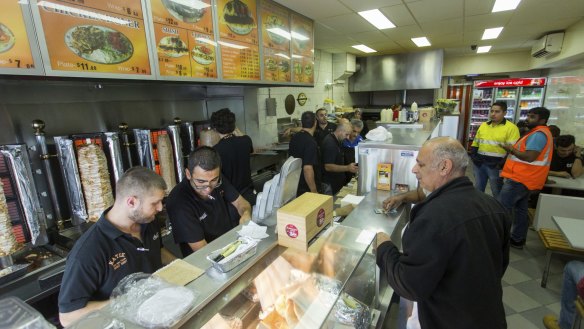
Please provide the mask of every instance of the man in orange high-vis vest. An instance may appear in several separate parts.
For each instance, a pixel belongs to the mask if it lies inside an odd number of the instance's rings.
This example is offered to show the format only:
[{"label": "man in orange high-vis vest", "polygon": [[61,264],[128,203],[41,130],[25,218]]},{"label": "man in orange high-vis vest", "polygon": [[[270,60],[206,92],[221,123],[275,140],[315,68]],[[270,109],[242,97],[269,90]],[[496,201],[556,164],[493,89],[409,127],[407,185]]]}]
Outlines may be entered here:
[{"label": "man in orange high-vis vest", "polygon": [[526,122],[530,131],[513,145],[501,145],[509,154],[500,176],[504,178],[504,183],[500,193],[498,199],[508,211],[514,214],[514,220],[510,242],[512,247],[522,249],[525,243],[528,229],[528,202],[530,191],[543,189],[549,170],[553,153],[553,138],[548,127],[546,125],[551,111],[544,107],[537,107],[529,110]]}]

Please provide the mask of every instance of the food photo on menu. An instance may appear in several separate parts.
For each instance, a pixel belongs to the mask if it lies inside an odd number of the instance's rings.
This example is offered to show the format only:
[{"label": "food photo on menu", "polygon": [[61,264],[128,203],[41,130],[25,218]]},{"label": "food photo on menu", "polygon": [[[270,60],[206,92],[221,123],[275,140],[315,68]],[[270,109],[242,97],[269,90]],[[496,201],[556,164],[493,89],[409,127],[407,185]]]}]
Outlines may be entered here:
[{"label": "food photo on menu", "polygon": [[163,54],[169,57],[176,58],[184,56],[190,54],[186,43],[176,36],[165,36],[159,41],[157,48],[158,52]]},{"label": "food photo on menu", "polygon": [[209,65],[215,61],[215,53],[214,49],[206,45],[198,45],[193,48],[192,53],[192,57],[198,64],[205,65]]},{"label": "food photo on menu", "polygon": [[288,29],[280,17],[274,15],[270,15],[264,24],[269,38],[273,42],[278,45],[282,44],[289,40],[284,37],[282,32],[289,33]]},{"label": "food photo on menu", "polygon": [[[208,5],[201,1],[195,1],[192,4],[187,2],[182,1],[170,0],[162,0],[163,5],[172,16],[184,22],[189,23],[196,23],[201,20],[206,13]],[[198,7],[200,3],[202,8]]]},{"label": "food photo on menu", "polygon": [[124,62],[132,57],[134,50],[132,43],[124,34],[111,28],[97,25],[79,25],[68,30],[65,35],[65,42],[68,48],[77,55],[82,58],[96,63],[105,64],[115,64]]},{"label": "food photo on menu", "polygon": [[0,22],[0,53],[6,52],[7,51],[11,49],[14,45],[16,40],[14,35],[10,29],[5,25]]},{"label": "food photo on menu", "polygon": [[255,22],[247,4],[240,0],[232,0],[227,2],[224,8],[224,13],[223,18],[226,24],[230,30],[236,34],[241,35],[246,35],[250,33],[255,26]]}]

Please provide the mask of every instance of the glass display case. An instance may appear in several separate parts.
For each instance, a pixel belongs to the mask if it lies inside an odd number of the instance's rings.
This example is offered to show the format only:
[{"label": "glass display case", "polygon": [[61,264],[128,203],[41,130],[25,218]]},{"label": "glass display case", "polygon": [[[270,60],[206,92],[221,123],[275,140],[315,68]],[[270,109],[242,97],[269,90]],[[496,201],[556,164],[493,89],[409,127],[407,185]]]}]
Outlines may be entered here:
[{"label": "glass display case", "polygon": [[274,248],[187,322],[185,327],[220,328],[342,328],[347,327],[368,328],[377,302],[377,284],[374,248],[375,232],[342,226],[335,226],[316,242],[305,252],[278,246]]}]

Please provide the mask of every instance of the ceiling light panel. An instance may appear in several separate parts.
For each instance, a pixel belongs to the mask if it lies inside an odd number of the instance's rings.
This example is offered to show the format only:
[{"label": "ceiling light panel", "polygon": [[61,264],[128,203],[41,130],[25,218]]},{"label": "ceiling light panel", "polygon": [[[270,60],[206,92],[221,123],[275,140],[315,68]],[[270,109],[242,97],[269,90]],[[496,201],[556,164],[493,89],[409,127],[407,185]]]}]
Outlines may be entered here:
[{"label": "ceiling light panel", "polygon": [[477,53],[485,53],[489,52],[492,46],[481,46],[477,48]]},{"label": "ceiling light panel", "polygon": [[499,12],[504,11],[515,10],[521,0],[496,0],[496,1],[493,7],[492,12]]},{"label": "ceiling light panel", "polygon": [[381,30],[385,29],[394,28],[395,26],[392,22],[377,9],[373,9],[373,10],[362,11],[358,13],[360,15],[377,28]]},{"label": "ceiling light panel", "polygon": [[431,44],[427,38],[425,37],[420,37],[418,38],[411,38],[411,39],[418,47],[422,47],[431,46]]},{"label": "ceiling light panel", "polygon": [[496,27],[498,28],[493,28],[485,29],[484,34],[483,32],[482,40],[495,39],[497,38],[502,31],[503,29],[503,27]]},{"label": "ceiling light panel", "polygon": [[365,45],[361,44],[362,45],[353,45],[352,47],[366,53],[370,53],[377,52],[377,51]]}]

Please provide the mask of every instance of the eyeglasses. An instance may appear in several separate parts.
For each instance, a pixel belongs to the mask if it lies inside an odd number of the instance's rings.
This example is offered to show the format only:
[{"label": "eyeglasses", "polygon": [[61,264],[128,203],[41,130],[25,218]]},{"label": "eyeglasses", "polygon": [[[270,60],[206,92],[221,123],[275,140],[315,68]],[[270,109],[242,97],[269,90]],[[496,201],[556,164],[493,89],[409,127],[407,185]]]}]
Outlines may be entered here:
[{"label": "eyeglasses", "polygon": [[199,186],[194,182],[198,179],[194,178],[191,181],[191,186],[196,190],[214,189],[218,187],[222,184],[222,180],[221,177],[220,177],[215,180],[210,181],[208,185],[203,185]]}]

